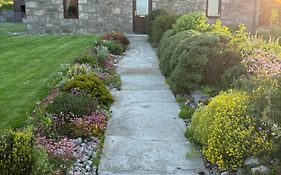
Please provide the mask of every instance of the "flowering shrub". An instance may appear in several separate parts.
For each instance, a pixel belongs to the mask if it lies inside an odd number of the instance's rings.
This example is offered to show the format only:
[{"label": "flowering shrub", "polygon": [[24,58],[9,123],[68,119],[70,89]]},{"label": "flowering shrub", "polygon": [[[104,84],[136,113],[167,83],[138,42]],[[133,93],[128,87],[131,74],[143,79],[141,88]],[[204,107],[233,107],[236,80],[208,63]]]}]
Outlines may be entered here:
[{"label": "flowering shrub", "polygon": [[251,76],[255,76],[258,78],[270,78],[268,79],[276,78],[280,78],[281,74],[281,58],[280,58],[274,54],[260,50],[255,50],[252,54],[244,58],[243,61],[247,66],[247,71]]},{"label": "flowering shrub", "polygon": [[78,136],[90,136],[95,135],[93,136],[98,136],[103,133],[106,128],[107,118],[107,117],[104,113],[97,111],[96,112],[91,114],[92,115],[81,117],[83,118],[75,118],[71,119],[71,123],[74,131],[74,134]]},{"label": "flowering shrub", "polygon": [[271,142],[268,141],[268,136],[266,132],[257,128],[254,118],[247,115],[251,101],[248,93],[232,90],[227,92],[223,92],[212,100],[208,106],[202,107],[195,112],[188,132],[190,137],[203,145],[203,151],[208,161],[218,165],[221,169],[231,168],[235,170],[242,165],[243,161],[250,155],[255,155],[263,151],[267,151],[271,150]]}]

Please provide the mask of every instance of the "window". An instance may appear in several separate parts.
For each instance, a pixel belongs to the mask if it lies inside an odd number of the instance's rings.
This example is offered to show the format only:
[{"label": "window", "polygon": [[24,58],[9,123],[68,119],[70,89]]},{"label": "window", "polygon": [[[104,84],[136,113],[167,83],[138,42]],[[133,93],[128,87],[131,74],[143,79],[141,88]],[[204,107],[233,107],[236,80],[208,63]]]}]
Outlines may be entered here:
[{"label": "window", "polygon": [[64,18],[67,19],[78,19],[78,0],[66,0],[62,1],[64,2]]},{"label": "window", "polygon": [[208,0],[207,3],[207,17],[219,17],[221,12],[221,0]]}]

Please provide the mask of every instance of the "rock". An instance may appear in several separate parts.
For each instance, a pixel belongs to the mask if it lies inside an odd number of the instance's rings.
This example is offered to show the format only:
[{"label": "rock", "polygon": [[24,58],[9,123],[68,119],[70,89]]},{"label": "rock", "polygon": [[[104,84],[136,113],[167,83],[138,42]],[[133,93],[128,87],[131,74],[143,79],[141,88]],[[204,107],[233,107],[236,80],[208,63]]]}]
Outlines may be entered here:
[{"label": "rock", "polygon": [[190,100],[189,106],[192,107],[199,107],[197,106],[201,103],[204,103],[208,101],[209,99],[209,97],[205,95],[200,91],[195,91],[191,93],[189,97],[189,102]]},{"label": "rock", "polygon": [[259,165],[260,164],[258,159],[252,156],[252,157],[247,158],[244,163],[244,166],[252,168],[253,167],[255,167]]},{"label": "rock", "polygon": [[90,165],[87,165],[85,169],[86,169],[89,173],[92,169]]},{"label": "rock", "polygon": [[258,166],[260,167],[251,168],[252,173],[255,174],[256,173],[261,174],[265,174],[269,173],[269,169],[267,167],[263,166]]},{"label": "rock", "polygon": [[221,175],[235,175],[235,173],[231,173],[227,171],[223,172],[222,171]]},{"label": "rock", "polygon": [[248,174],[246,169],[242,168],[238,168],[236,174],[237,175],[247,175]]},{"label": "rock", "polygon": [[74,142],[75,144],[79,146],[80,145],[82,144],[82,138],[77,138]]}]

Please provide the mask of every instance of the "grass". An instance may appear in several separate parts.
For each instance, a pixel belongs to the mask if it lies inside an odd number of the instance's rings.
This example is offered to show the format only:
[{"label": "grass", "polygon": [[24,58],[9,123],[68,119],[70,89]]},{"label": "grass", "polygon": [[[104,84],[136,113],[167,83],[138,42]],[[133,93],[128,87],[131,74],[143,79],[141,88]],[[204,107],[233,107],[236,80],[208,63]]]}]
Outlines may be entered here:
[{"label": "grass", "polygon": [[24,24],[16,23],[0,23],[0,103],[0,129],[10,127],[14,128],[22,126],[24,122],[35,106],[35,104],[47,95],[49,88],[48,84],[52,82],[61,68],[61,64],[69,63],[88,46],[95,41],[95,36],[56,36],[52,35],[44,36],[30,36],[26,35],[20,36],[13,36],[6,34],[9,32],[23,31],[27,28]]}]

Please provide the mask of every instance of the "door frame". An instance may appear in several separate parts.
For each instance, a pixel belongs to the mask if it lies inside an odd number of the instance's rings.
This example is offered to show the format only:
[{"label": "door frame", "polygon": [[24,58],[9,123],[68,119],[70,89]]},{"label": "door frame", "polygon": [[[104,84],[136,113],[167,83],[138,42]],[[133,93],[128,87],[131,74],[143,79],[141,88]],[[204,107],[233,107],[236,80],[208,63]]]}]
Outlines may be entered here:
[{"label": "door frame", "polygon": [[[132,9],[133,13],[132,16],[133,14],[133,32],[134,34],[136,30],[135,26],[137,25],[135,25],[136,21],[135,19],[136,5],[136,0],[131,0],[133,1],[133,5]],[[149,14],[152,10],[152,1],[154,0],[149,0]]]}]

